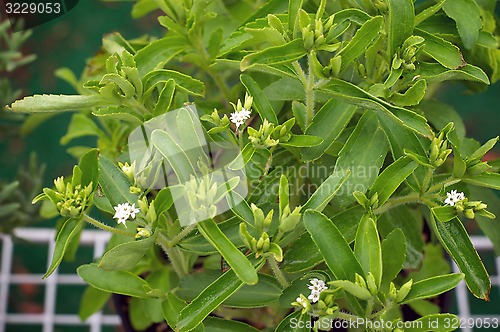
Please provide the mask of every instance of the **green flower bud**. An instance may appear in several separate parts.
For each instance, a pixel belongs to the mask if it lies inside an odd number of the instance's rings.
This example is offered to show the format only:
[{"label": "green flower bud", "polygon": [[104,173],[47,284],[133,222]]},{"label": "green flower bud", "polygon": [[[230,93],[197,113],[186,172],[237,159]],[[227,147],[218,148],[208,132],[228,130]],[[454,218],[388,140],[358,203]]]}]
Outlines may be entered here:
[{"label": "green flower bud", "polygon": [[283,215],[280,221],[279,230],[283,233],[289,232],[290,231],[294,229],[300,220],[301,216],[300,210],[301,208],[300,207],[296,207],[293,212],[290,213],[290,209],[288,204],[284,210]]},{"label": "green flower bud", "polygon": [[464,215],[469,219],[474,219],[475,215],[473,209],[472,209],[469,208],[464,210]]},{"label": "green flower bud", "polygon": [[396,300],[398,303],[404,300],[410,291],[413,283],[413,281],[411,278],[409,281],[402,285],[398,292],[397,293]]},{"label": "green flower bud", "polygon": [[136,233],[135,238],[148,237],[152,236],[151,235],[151,231],[149,229],[145,228],[139,228],[141,227],[137,228],[137,235]]},{"label": "green flower bud", "polygon": [[366,281],[368,288],[368,289],[373,296],[376,296],[378,292],[378,288],[376,285],[375,279],[372,273],[370,271],[367,276]]},{"label": "green flower bud", "polygon": [[396,300],[397,296],[397,291],[396,287],[393,282],[390,282],[390,287],[389,291],[388,296],[389,301],[393,301]]},{"label": "green flower bud", "polygon": [[355,274],[355,283],[362,287],[366,289],[368,288],[366,283],[363,277],[360,275],[356,273]]}]

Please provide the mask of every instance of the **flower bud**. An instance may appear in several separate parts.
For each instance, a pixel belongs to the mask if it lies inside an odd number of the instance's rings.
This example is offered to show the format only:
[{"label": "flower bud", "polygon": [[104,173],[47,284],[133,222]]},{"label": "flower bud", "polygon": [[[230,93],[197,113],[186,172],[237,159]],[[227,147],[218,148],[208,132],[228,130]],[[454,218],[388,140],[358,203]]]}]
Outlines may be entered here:
[{"label": "flower bud", "polygon": [[135,238],[147,237],[151,236],[151,231],[149,229],[145,228],[139,228],[141,227],[137,228],[137,235],[136,233]]},{"label": "flower bud", "polygon": [[375,279],[372,273],[370,272],[369,272],[366,278],[366,282],[368,287],[368,289],[373,296],[376,296],[378,292],[378,288],[376,284]]},{"label": "flower bud", "polygon": [[404,300],[410,291],[413,283],[413,281],[411,278],[410,280],[401,286],[401,287],[397,293],[396,300],[398,303]]},{"label": "flower bud", "polygon": [[355,274],[355,283],[364,288],[367,289],[367,285],[363,277],[360,275],[356,273]]},{"label": "flower bud", "polygon": [[475,215],[473,209],[469,208],[464,210],[464,215],[469,219],[474,219]]}]

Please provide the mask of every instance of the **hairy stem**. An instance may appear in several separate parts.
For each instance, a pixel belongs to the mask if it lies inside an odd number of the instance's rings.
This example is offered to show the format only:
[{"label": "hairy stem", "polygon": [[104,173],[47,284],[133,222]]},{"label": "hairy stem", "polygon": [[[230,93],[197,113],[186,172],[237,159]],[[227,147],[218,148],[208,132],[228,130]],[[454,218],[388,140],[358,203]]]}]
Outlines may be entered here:
[{"label": "hairy stem", "polygon": [[168,257],[176,274],[180,277],[187,275],[189,271],[186,262],[182,253],[178,248],[169,246],[168,240],[161,232],[157,239],[157,241],[162,248],[165,253]]},{"label": "hairy stem", "polygon": [[314,115],[315,97],[314,87],[315,83],[313,69],[312,70],[313,61],[312,59],[313,55],[309,53],[308,58],[308,70],[307,85],[305,86],[306,98],[306,115],[305,128],[309,125]]},{"label": "hairy stem", "polygon": [[415,192],[408,195],[389,199],[386,203],[381,206],[373,211],[375,215],[376,214],[381,214],[391,209],[401,205],[412,203],[420,203],[422,202],[420,194]]},{"label": "hairy stem", "polygon": [[279,267],[277,262],[274,256],[270,255],[267,260],[270,266],[279,283],[280,283],[282,287],[286,288],[290,285],[289,284],[284,274]]},{"label": "hairy stem", "polygon": [[115,228],[107,225],[93,218],[86,214],[83,214],[83,220],[93,225],[94,226],[106,231],[119,235],[130,237],[135,237],[136,234],[131,232]]}]

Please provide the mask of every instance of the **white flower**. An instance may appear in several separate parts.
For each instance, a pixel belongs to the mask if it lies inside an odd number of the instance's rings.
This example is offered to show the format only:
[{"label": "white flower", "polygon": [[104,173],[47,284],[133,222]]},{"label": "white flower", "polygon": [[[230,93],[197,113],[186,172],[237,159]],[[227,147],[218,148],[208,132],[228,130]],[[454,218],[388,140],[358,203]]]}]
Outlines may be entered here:
[{"label": "white flower", "polygon": [[307,298],[313,303],[317,302],[319,300],[320,294],[320,293],[328,288],[323,280],[321,280],[317,278],[314,278],[309,280],[311,285],[307,287],[311,290],[311,294]]},{"label": "white flower", "polygon": [[310,284],[308,287],[311,291],[322,292],[322,291],[327,289],[327,287],[324,281],[316,278],[312,278],[314,279],[310,279],[311,286]]},{"label": "white flower", "polygon": [[320,293],[321,292],[312,291],[310,295],[309,294],[308,299],[312,302],[310,303],[315,303],[319,301]]},{"label": "white flower", "polygon": [[297,297],[296,300],[296,302],[302,306],[303,308],[307,308],[308,303],[307,302],[306,300],[301,297]]},{"label": "white flower", "polygon": [[140,212],[140,208],[135,208],[135,204],[130,205],[129,203],[125,203],[121,204],[118,204],[118,205],[114,207],[115,211],[115,215],[112,217],[118,219],[117,222],[126,225],[126,221],[131,218],[131,219],[135,219],[136,215],[136,214]]},{"label": "white flower", "polygon": [[465,196],[463,192],[457,192],[457,190],[452,190],[452,191],[447,193],[447,197],[444,201],[445,204],[450,206],[454,206],[456,203],[465,199]]},{"label": "white flower", "polygon": [[248,110],[244,108],[242,108],[241,111],[236,111],[230,114],[230,121],[235,124],[237,129],[239,128],[239,126],[245,123],[245,121],[249,119],[251,114],[251,110]]}]

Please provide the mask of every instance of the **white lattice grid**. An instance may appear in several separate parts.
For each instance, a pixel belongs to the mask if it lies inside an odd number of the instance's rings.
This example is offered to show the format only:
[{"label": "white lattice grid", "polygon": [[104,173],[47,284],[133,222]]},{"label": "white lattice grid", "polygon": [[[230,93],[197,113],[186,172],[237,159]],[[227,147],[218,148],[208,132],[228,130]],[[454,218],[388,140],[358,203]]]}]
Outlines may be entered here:
[{"label": "white lattice grid", "polygon": [[[103,325],[120,326],[120,318],[115,315],[105,315],[99,312],[93,315],[83,323],[76,314],[55,314],[55,306],[57,285],[81,285],[85,283],[75,274],[58,274],[57,270],[48,279],[42,279],[42,274],[11,274],[11,268],[14,245],[10,237],[4,235],[0,235],[2,246],[0,277],[0,332],[6,332],[6,324],[39,324],[43,326],[43,332],[54,332],[54,324],[59,324],[90,327],[90,332],[100,332]],[[28,314],[8,313],[9,284],[45,284],[44,313],[40,314]],[[42,229],[26,228],[15,231],[17,236],[32,242],[45,244],[49,245],[47,264],[50,262],[54,248],[54,229]],[[500,320],[500,315],[479,315],[471,313],[468,291],[464,282],[461,282],[456,289],[455,293],[458,310],[458,315],[462,320],[487,318]],[[81,236],[81,244],[90,245],[94,247],[94,257],[100,257],[111,234],[102,231],[84,230]],[[490,252],[494,249],[489,239],[482,236],[472,236],[472,241],[479,252]],[[492,284],[500,287],[500,275],[491,275]],[[500,271],[500,257],[495,258],[496,271]],[[462,332],[472,332],[475,328],[465,327]],[[453,264],[453,271],[458,272],[457,266]]]}]

